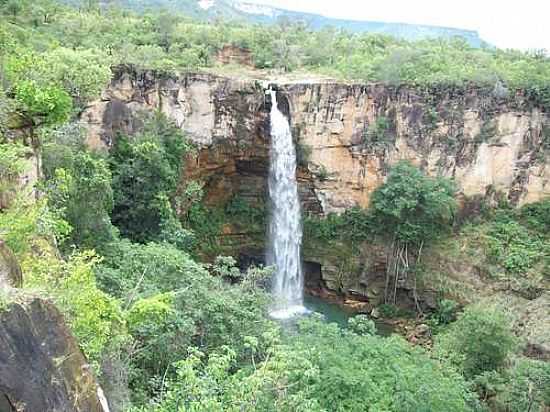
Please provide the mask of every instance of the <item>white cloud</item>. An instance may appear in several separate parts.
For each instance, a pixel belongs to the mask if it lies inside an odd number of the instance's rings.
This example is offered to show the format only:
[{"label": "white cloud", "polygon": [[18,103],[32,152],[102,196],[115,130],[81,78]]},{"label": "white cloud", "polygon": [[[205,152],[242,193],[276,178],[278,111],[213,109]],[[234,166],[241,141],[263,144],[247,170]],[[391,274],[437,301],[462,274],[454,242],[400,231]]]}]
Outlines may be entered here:
[{"label": "white cloud", "polygon": [[525,0],[521,1],[499,0],[415,0],[251,0],[246,1],[270,5],[287,9],[318,13],[332,17],[360,20],[367,20],[435,25],[477,30],[484,40],[503,48],[537,49],[544,48],[550,50],[550,2],[546,0]]}]

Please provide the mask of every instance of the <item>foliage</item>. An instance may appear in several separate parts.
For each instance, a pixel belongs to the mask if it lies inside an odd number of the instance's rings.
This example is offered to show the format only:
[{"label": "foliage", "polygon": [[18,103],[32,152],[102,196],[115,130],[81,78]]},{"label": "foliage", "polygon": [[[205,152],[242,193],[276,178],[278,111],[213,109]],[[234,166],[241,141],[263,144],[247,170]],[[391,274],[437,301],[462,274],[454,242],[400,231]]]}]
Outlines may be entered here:
[{"label": "foliage", "polygon": [[384,338],[372,335],[360,336],[341,331],[333,324],[326,325],[313,320],[303,320],[300,325],[300,335],[296,337],[293,343],[296,347],[311,350],[313,364],[319,368],[320,376],[313,394],[325,410],[345,411],[361,411],[369,404],[369,410],[400,411],[404,410],[447,411],[463,411],[470,410],[472,397],[465,384],[451,368],[430,360],[422,350],[410,348],[402,339],[396,337]]},{"label": "foliage", "polygon": [[[351,34],[337,30],[311,31],[306,25],[287,22],[270,26],[222,22],[204,23],[173,13],[147,11],[140,15],[116,7],[100,8],[97,1],[86,1],[78,11],[49,0],[0,2],[0,57],[1,63],[0,134],[14,123],[28,130],[44,161],[41,199],[35,201],[21,193],[0,216],[0,233],[22,262],[26,287],[51,298],[64,313],[75,336],[96,370],[109,352],[127,349],[127,371],[137,410],[318,411],[350,411],[369,410],[469,411],[478,407],[469,385],[484,389],[503,410],[526,410],[548,404],[548,368],[544,363],[518,358],[505,370],[516,343],[504,315],[498,309],[470,307],[453,323],[455,304],[442,300],[436,315],[439,324],[449,324],[436,341],[437,360],[399,338],[376,337],[374,323],[363,315],[351,319],[347,330],[306,318],[285,333],[266,316],[271,300],[264,287],[271,269],[253,267],[243,273],[231,257],[219,257],[207,266],[194,261],[186,251],[200,249],[213,258],[221,250],[220,238],[224,225],[252,228],[262,234],[265,227],[265,207],[236,195],[221,207],[211,208],[202,203],[202,183],[188,181],[178,188],[183,156],[191,149],[179,129],[159,114],[147,120],[135,136],[118,136],[109,158],[85,149],[83,134],[73,125],[58,126],[77,114],[108,84],[112,65],[132,64],[139,68],[176,72],[215,66],[215,53],[227,43],[250,49],[257,67],[287,71],[305,69],[344,78],[412,85],[426,93],[475,85],[491,90],[496,99],[512,98],[519,87],[530,104],[550,107],[550,61],[543,54],[471,48],[460,40],[430,40],[410,42],[377,35]],[[361,242],[377,235],[417,249],[449,228],[455,208],[453,185],[445,179],[428,177],[406,163],[394,166],[386,183],[375,192],[369,211],[357,208],[321,219],[309,216],[304,223],[305,236],[330,248],[339,241],[348,252]],[[479,242],[490,264],[500,267],[507,276],[530,280],[533,272],[548,273],[548,201],[496,214],[484,221]],[[14,179],[24,169],[25,150],[9,142],[0,144],[0,181]],[[380,115],[365,131],[366,144],[384,146],[391,140],[392,120]],[[312,149],[298,144],[297,155],[300,166],[307,166]],[[62,257],[57,249],[59,244],[75,245],[74,252]],[[424,113],[425,123],[436,124],[437,111]],[[482,129],[483,138],[492,135],[489,121]],[[396,315],[395,306],[383,305],[380,310]],[[82,249],[94,246],[102,256]],[[184,218],[185,230],[174,211]],[[111,226],[111,216],[122,236]]]},{"label": "foliage", "polygon": [[349,319],[348,324],[349,330],[359,335],[376,335],[376,326],[373,320],[368,317],[369,316],[363,315],[357,315]]},{"label": "foliage", "polygon": [[472,247],[480,248],[485,257],[483,264],[489,268],[489,273],[494,279],[508,281],[514,290],[528,298],[538,297],[543,283],[550,275],[550,241],[547,222],[548,199],[543,201],[526,205],[519,209],[501,208],[490,213],[483,219],[482,224],[478,224],[470,230],[477,232],[478,244]]},{"label": "foliage", "polygon": [[48,196],[50,203],[73,228],[68,243],[84,247],[98,247],[113,240],[116,233],[111,223],[109,215],[113,207],[113,192],[111,186],[111,174],[106,159],[98,154],[86,150],[81,141],[81,131],[77,128],[66,126],[50,133],[47,141],[42,148],[45,179],[40,186]]},{"label": "foliage", "polygon": [[439,353],[450,358],[464,374],[468,378],[503,367],[508,357],[515,349],[517,345],[516,339],[512,333],[510,321],[503,309],[498,307],[485,307],[477,305],[467,307],[457,320],[449,326],[448,330],[439,335],[437,344]]},{"label": "foliage", "polygon": [[[123,240],[105,247],[105,260],[96,270],[98,279],[104,290],[123,299],[123,307],[129,308],[128,317],[130,329],[138,345],[131,359],[134,371],[131,375],[132,386],[139,393],[150,391],[158,386],[155,379],[167,372],[172,363],[184,357],[189,346],[197,346],[203,351],[209,353],[225,344],[232,345],[239,358],[245,355],[244,336],[256,337],[261,344],[263,332],[271,329],[271,322],[264,317],[269,299],[267,293],[257,287],[257,283],[270,272],[259,273],[255,268],[242,275],[241,283],[227,284],[222,277],[211,276],[205,267],[195,262],[185,253],[170,245],[150,243],[146,245],[136,244]],[[234,268],[228,267],[231,273],[235,272]]]},{"label": "foliage", "polygon": [[454,198],[455,188],[452,182],[443,178],[434,178],[426,176],[418,169],[406,162],[400,162],[391,169],[386,182],[373,193],[371,203],[373,225],[380,235],[393,237],[398,241],[418,246],[426,241],[434,238],[450,227],[456,207],[456,202]]},{"label": "foliage", "polygon": [[[175,378],[165,386],[167,390],[161,401],[152,408],[138,409],[141,411],[150,410],[158,412],[173,411],[181,407],[189,411],[251,411],[255,410],[268,411],[302,411],[321,411],[317,402],[308,396],[317,378],[318,372],[307,358],[307,354],[278,344],[270,350],[268,358],[261,364],[232,373],[237,361],[235,351],[226,345],[218,352],[209,356],[196,349],[191,349],[188,356],[175,364],[177,372]],[[249,339],[251,352],[255,350],[256,344],[254,339]]]},{"label": "foliage", "polygon": [[523,225],[504,214],[496,218],[488,234],[488,254],[490,258],[503,266],[508,273],[517,274],[524,273],[545,255],[544,241],[542,237],[531,234]]},{"label": "foliage", "polygon": [[[422,350],[412,349],[400,338],[382,338],[370,335],[363,336],[342,330],[334,324],[325,324],[314,318],[299,321],[298,326],[299,333],[286,336],[281,343],[276,334],[270,333],[268,355],[261,362],[252,360],[246,365],[240,367],[232,347],[223,347],[216,354],[208,356],[194,349],[182,362],[176,363],[177,373],[174,379],[166,384],[166,393],[152,410],[157,411],[173,411],[179,406],[191,411],[217,410],[224,411],[363,411],[368,404],[368,410],[402,411],[407,410],[438,411],[469,411],[475,407],[475,398],[469,391],[465,382],[453,370],[430,359]],[[255,339],[248,339],[253,354],[256,347]]]},{"label": "foliage", "polygon": [[253,204],[245,198],[238,196],[234,196],[229,200],[224,209],[225,213],[230,221],[245,227],[259,231],[263,231],[265,229],[266,221],[266,211],[263,204]]},{"label": "foliage", "polygon": [[68,223],[55,211],[50,208],[46,199],[36,202],[31,199],[25,194],[21,194],[14,201],[10,208],[0,213],[0,234],[10,248],[19,256],[23,256],[31,252],[31,249],[38,244],[46,242],[54,243],[65,238],[70,233],[72,229]]},{"label": "foliage", "polygon": [[261,234],[265,233],[266,221],[266,209],[263,203],[255,201],[253,202],[245,198],[238,195],[234,195],[224,204],[217,206],[207,206],[203,202],[195,201],[189,209],[184,220],[184,225],[195,234],[197,241],[197,251],[206,256],[214,257],[223,252],[223,246],[221,240],[221,236],[224,225],[231,225],[240,230],[240,228],[246,228],[247,232],[253,234]]},{"label": "foliage", "polygon": [[304,220],[304,237],[308,240],[310,239],[322,242],[329,242],[336,239],[347,240],[352,240],[356,242],[363,241],[372,236],[373,230],[371,221],[367,210],[356,207],[345,210],[342,214],[329,213],[324,219],[316,216],[307,216]]},{"label": "foliage", "polygon": [[458,308],[458,303],[452,300],[447,299],[443,299],[438,302],[438,305],[434,317],[437,321],[439,325],[445,325],[450,323],[455,320],[457,308]]},{"label": "foliage", "polygon": [[382,317],[387,319],[398,318],[403,318],[410,317],[414,314],[393,304],[389,304],[383,303],[385,304],[380,304],[377,308],[379,312]]},{"label": "foliage", "polygon": [[367,148],[371,149],[375,149],[379,148],[384,149],[391,144],[392,137],[390,134],[390,123],[389,119],[383,116],[378,116],[375,121],[369,124],[363,135],[363,143]]},{"label": "foliage", "polygon": [[[316,31],[302,23],[285,20],[273,25],[248,24],[241,21],[224,22],[218,19],[214,25],[173,12],[168,13],[160,8],[138,14],[115,7],[107,7],[100,13],[96,7],[83,7],[79,10],[59,6],[48,0],[33,2],[9,1],[0,11],[6,14],[11,22],[1,24],[14,40],[8,51],[12,55],[14,46],[31,51],[45,51],[45,62],[53,67],[52,74],[57,80],[64,72],[91,85],[101,84],[110,65],[133,63],[139,67],[173,71],[194,70],[215,65],[215,55],[226,43],[250,49],[257,67],[288,71],[302,69],[324,73],[340,78],[413,85],[428,88],[453,88],[476,84],[501,97],[509,94],[494,91],[522,88],[529,100],[539,105],[550,105],[550,89],[547,83],[550,71],[549,57],[539,51],[524,52],[489,48],[473,48],[463,39],[428,39],[417,41],[407,41],[380,34],[355,33],[329,28]],[[96,87],[68,87],[67,91],[80,106],[80,100],[89,98]],[[192,15],[200,15],[195,5]]]},{"label": "foliage", "polygon": [[513,366],[504,373],[504,386],[499,392],[496,397],[496,403],[504,409],[512,412],[529,411],[542,411],[550,405],[550,364],[547,362],[521,358],[515,360]]},{"label": "foliage", "polygon": [[31,126],[52,125],[67,121],[72,107],[70,97],[63,89],[55,86],[40,86],[35,82],[31,80],[22,80],[14,87],[14,97],[18,105],[21,114],[29,121]]},{"label": "foliage", "polygon": [[528,204],[522,207],[520,211],[520,216],[523,222],[531,229],[536,230],[543,233],[546,232],[546,233],[550,232],[550,199],[546,199],[539,202]]},{"label": "foliage", "polygon": [[25,158],[29,151],[29,149],[22,145],[7,143],[0,143],[0,191],[6,193],[14,185],[14,181],[24,172],[28,165],[28,163]]},{"label": "foliage", "polygon": [[[171,202],[173,201],[178,182],[184,154],[189,148],[180,130],[158,112],[154,118],[147,122],[142,132],[133,137],[119,136],[116,140],[109,159],[113,177],[112,185],[114,192],[114,206],[112,216],[113,223],[119,228],[122,235],[141,242],[158,239],[164,229],[163,237],[179,236],[186,237],[185,233],[173,233],[181,230],[172,214]],[[166,225],[172,225],[168,236]]]},{"label": "foliage", "polygon": [[51,296],[66,316],[73,331],[83,351],[97,370],[102,356],[107,349],[121,345],[127,338],[125,327],[120,307],[117,301],[97,288],[93,268],[98,262],[98,258],[91,252],[83,252],[71,256],[66,262],[53,256],[43,256],[39,258],[29,258],[23,262],[25,273],[25,287],[41,289]]}]

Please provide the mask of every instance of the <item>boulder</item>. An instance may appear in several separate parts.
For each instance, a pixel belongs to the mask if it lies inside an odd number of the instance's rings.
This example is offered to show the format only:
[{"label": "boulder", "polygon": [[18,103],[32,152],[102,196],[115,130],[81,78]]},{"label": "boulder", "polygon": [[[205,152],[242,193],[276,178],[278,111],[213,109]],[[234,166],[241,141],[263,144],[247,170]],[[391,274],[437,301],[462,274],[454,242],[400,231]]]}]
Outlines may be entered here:
[{"label": "boulder", "polygon": [[53,304],[40,298],[30,297],[16,297],[15,301],[0,309],[0,411],[8,412],[108,412],[106,401],[95,379],[85,358],[67,327],[61,314]]}]

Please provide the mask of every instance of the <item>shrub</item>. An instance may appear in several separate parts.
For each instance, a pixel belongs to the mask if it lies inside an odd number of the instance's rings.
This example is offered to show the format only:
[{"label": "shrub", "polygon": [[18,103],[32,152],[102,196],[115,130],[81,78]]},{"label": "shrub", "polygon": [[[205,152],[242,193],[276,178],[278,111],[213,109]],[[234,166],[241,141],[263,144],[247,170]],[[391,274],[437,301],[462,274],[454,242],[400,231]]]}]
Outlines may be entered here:
[{"label": "shrub", "polygon": [[437,320],[439,324],[443,325],[448,324],[454,320],[456,316],[456,313],[458,306],[457,302],[447,299],[443,299],[439,301],[436,312],[435,312],[434,316]]},{"label": "shrub", "polygon": [[375,322],[366,315],[356,315],[348,320],[348,326],[351,331],[359,335],[375,335],[377,330]]},{"label": "shrub", "polygon": [[42,256],[38,258],[30,258],[23,262],[25,273],[25,288],[37,288],[44,291],[51,296],[67,318],[72,330],[76,337],[83,351],[98,372],[101,359],[105,352],[125,343],[128,338],[126,331],[121,309],[118,302],[97,287],[93,268],[97,264],[99,259],[92,252],[83,252],[72,255],[66,262],[53,257]]},{"label": "shrub", "polygon": [[363,143],[366,147],[371,148],[377,149],[378,148],[382,149],[386,148],[392,144],[392,137],[390,134],[390,129],[391,125],[389,119],[383,116],[379,116],[381,117],[377,117],[375,121],[369,125],[363,135]]},{"label": "shrub", "polygon": [[503,409],[511,412],[536,411],[544,411],[550,404],[550,364],[547,362],[521,358],[515,360],[514,364],[510,369],[506,371],[504,378],[505,383],[503,389],[497,394],[496,398],[497,404],[501,405]]},{"label": "shrub", "polygon": [[492,224],[488,233],[488,253],[489,257],[492,261],[501,265],[510,273],[516,275],[525,273],[538,261],[543,257],[546,249],[544,245],[544,241],[541,236],[535,233],[530,233],[527,228],[514,219],[508,214],[504,212],[497,215],[495,222]]},{"label": "shrub", "polygon": [[417,168],[406,162],[400,162],[391,169],[386,182],[373,193],[370,207],[373,221],[373,227],[377,228],[379,234],[390,238],[394,237],[398,241],[414,245],[418,245],[425,241],[433,239],[450,227],[456,207],[456,202],[454,198],[455,188],[453,182],[443,178],[434,178],[426,176]]},{"label": "shrub", "polygon": [[13,186],[14,182],[26,168],[29,164],[24,157],[29,153],[29,149],[19,144],[7,143],[0,143],[0,191],[3,192],[8,190]]},{"label": "shrub", "polygon": [[511,330],[510,321],[502,308],[496,307],[468,306],[454,323],[450,325],[448,330],[439,335],[437,345],[440,353],[450,357],[455,364],[461,369],[466,377],[470,378],[485,372],[501,369],[508,357],[517,348],[517,342]]}]

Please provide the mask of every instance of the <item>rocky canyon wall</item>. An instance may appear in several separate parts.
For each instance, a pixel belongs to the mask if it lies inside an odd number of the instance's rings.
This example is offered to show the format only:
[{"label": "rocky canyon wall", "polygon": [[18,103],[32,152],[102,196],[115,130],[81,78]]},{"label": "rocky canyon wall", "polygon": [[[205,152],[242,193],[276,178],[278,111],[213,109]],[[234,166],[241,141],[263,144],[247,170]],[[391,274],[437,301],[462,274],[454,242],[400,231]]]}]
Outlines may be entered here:
[{"label": "rocky canyon wall", "polygon": [[[405,158],[433,175],[438,174],[455,178],[463,197],[484,196],[490,193],[500,193],[515,205],[538,200],[550,194],[550,172],[548,164],[550,150],[550,121],[547,114],[519,93],[504,96],[499,92],[472,87],[466,88],[424,90],[406,87],[304,81],[276,84],[284,98],[301,157],[300,180],[304,209],[316,213],[338,212],[352,206],[367,207],[371,193],[385,179],[389,166]],[[186,177],[202,180],[209,198],[215,201],[232,193],[256,188],[258,193],[248,193],[249,197],[263,195],[268,159],[269,126],[262,82],[254,79],[234,79],[205,74],[188,74],[178,77],[167,77],[151,71],[136,72],[128,68],[121,68],[100,100],[91,105],[81,117],[89,129],[89,144],[95,147],[108,147],[119,132],[133,132],[143,119],[141,112],[159,109],[178,124],[198,147],[197,154],[187,162]]]},{"label": "rocky canyon wall", "polygon": [[[459,197],[466,209],[484,198],[506,200],[515,206],[535,201],[550,195],[550,120],[547,113],[520,92],[481,89],[476,87],[427,89],[341,83],[326,81],[270,81],[250,79],[235,79],[205,74],[187,74],[174,78],[149,71],[138,72],[130,68],[120,68],[101,98],[83,113],[82,120],[89,129],[88,141],[91,146],[108,149],[119,132],[131,133],[138,128],[145,112],[158,109],[177,123],[197,146],[196,152],[188,158],[181,182],[196,180],[203,185],[206,205],[222,206],[236,195],[254,206],[264,205],[266,199],[269,158],[269,104],[264,93],[265,86],[271,82],[279,92],[280,109],[289,116],[299,158],[298,178],[300,197],[304,214],[325,215],[355,206],[368,207],[371,194],[384,180],[391,165],[403,159],[409,160],[430,174],[455,178],[459,191]],[[311,285],[377,303],[383,293],[385,266],[384,249],[378,245],[360,245],[360,253],[350,254],[350,245],[324,246],[309,244],[306,236],[303,250],[307,279]],[[225,225],[220,235],[228,246],[226,254],[262,257],[264,250],[263,233],[252,238],[248,228]],[[410,289],[403,285],[403,300],[410,294]],[[426,303],[430,298],[427,292],[424,296]]]}]

